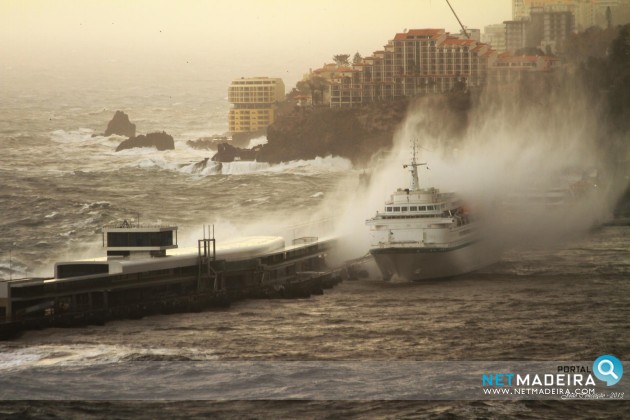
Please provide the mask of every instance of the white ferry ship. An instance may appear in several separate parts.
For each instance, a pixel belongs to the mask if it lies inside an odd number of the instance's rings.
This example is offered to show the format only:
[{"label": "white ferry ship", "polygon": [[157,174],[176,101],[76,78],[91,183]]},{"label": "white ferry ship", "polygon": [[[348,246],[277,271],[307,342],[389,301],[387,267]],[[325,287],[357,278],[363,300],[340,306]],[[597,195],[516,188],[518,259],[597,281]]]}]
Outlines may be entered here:
[{"label": "white ferry ship", "polygon": [[385,204],[383,212],[377,212],[376,216],[366,221],[366,225],[370,227],[371,239],[370,252],[373,256],[385,280],[389,280],[395,277],[402,280],[415,281],[453,276],[474,271],[497,261],[496,253],[489,249],[488,241],[484,240],[481,224],[467,209],[460,197],[453,193],[442,193],[436,188],[419,188],[418,167],[427,163],[416,163],[415,145],[412,162],[403,166],[411,171],[411,184],[409,189],[397,189]]}]

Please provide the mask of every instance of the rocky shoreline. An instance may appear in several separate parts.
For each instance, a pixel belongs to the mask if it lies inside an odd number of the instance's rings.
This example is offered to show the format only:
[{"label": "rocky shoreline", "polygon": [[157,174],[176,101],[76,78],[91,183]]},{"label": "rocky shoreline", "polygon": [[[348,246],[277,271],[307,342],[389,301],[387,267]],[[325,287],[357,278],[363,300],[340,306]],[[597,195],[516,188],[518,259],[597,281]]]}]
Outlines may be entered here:
[{"label": "rocky shoreline", "polygon": [[[266,129],[267,143],[250,148],[245,147],[251,139],[265,135],[264,131],[253,133],[237,133],[230,138],[225,135],[217,135],[187,141],[187,146],[202,150],[216,151],[211,160],[218,162],[232,162],[236,160],[245,160],[270,163],[276,163],[330,156],[346,158],[356,165],[365,165],[375,155],[391,149],[395,132],[404,120],[409,109],[421,109],[426,113],[440,118],[426,117],[423,129],[429,133],[433,132],[452,137],[462,132],[467,124],[467,113],[471,106],[468,92],[448,95],[432,96],[411,100],[403,99],[398,101],[376,102],[359,107],[344,109],[333,109],[327,106],[311,107],[292,106],[288,101],[279,110],[277,120]],[[117,147],[116,151],[137,147],[154,147],[158,150],[174,150],[173,137],[164,132],[136,136],[136,127],[124,112],[117,111],[103,135],[115,134],[130,137]],[[456,121],[446,128],[443,121]]]},{"label": "rocky shoreline", "polygon": [[328,107],[314,108],[303,108],[295,107],[291,111],[281,115],[267,130],[267,144],[262,145],[257,155],[257,160],[272,163],[302,159],[307,160],[331,155],[349,159],[355,164],[365,163],[374,155],[383,150],[391,149],[394,133],[405,117],[410,103],[404,100],[399,102],[375,103],[364,107],[348,109],[332,109]]}]

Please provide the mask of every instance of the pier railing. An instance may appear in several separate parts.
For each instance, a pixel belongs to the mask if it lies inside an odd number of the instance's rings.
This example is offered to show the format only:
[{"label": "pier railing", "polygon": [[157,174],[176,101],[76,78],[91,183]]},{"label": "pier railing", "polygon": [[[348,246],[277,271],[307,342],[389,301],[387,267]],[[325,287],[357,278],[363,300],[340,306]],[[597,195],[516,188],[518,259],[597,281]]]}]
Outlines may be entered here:
[{"label": "pier railing", "polygon": [[198,267],[197,286],[197,290],[200,291],[203,289],[204,269],[205,266],[205,274],[213,285],[213,289],[216,291],[220,290],[222,287],[219,274],[213,267],[213,262],[216,261],[216,242],[214,238],[208,239],[203,239],[198,240]]}]

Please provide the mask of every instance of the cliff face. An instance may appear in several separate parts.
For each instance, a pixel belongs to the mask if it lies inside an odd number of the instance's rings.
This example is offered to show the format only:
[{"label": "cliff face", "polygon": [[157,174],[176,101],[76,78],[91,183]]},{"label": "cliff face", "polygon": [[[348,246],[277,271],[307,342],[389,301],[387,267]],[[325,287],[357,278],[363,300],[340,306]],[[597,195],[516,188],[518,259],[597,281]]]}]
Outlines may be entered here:
[{"label": "cliff face", "polygon": [[393,133],[405,117],[408,104],[407,100],[395,102],[371,104],[360,108],[344,109],[319,108],[313,109],[296,108],[279,116],[275,123],[268,128],[267,133],[268,143],[262,146],[257,155],[257,160],[272,163],[302,159],[312,159],[318,156],[323,157],[330,155],[344,157],[356,163],[363,163],[368,161],[372,155],[382,149],[391,148]]},{"label": "cliff face", "polygon": [[236,147],[224,147],[213,157],[213,161],[230,162],[236,159],[273,163],[295,160],[309,160],[316,157],[337,156],[349,159],[356,165],[367,164],[373,156],[383,150],[388,151],[392,149],[394,134],[406,117],[408,112],[412,114],[418,113],[420,117],[410,121],[413,125],[411,130],[421,136],[426,134],[446,142],[456,141],[465,132],[468,122],[468,113],[472,105],[470,94],[461,92],[447,95],[431,96],[416,99],[410,102],[406,100],[374,103],[352,109],[310,108],[302,108],[296,107],[283,110],[274,123],[266,129],[268,143],[250,150]]}]

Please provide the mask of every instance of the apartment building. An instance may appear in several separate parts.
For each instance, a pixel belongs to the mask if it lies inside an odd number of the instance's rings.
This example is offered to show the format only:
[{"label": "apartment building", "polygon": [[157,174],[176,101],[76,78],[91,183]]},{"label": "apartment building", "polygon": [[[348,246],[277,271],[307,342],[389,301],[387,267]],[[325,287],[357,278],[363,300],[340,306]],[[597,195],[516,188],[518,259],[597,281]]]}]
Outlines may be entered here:
[{"label": "apartment building", "polygon": [[516,20],[504,22],[506,29],[506,50],[513,51],[526,47],[539,48],[546,52],[550,52],[555,54],[562,53],[565,41],[573,34],[575,27],[575,18],[572,11],[549,10],[542,8],[532,8],[528,18],[523,20]]},{"label": "apartment building", "polygon": [[515,51],[528,46],[528,38],[529,20],[513,20],[504,22],[505,28],[505,46],[507,51]]},{"label": "apartment building", "polygon": [[530,28],[531,38],[530,42],[532,46],[537,46],[544,51],[556,53],[561,53],[564,49],[564,44],[569,37],[573,34],[575,26],[575,20],[573,12],[569,11],[547,11],[543,9],[532,9],[530,14],[531,18]]},{"label": "apartment building", "polygon": [[526,74],[539,74],[552,72],[560,66],[560,61],[557,57],[549,55],[515,55],[507,51],[497,56],[489,70],[489,84],[496,86],[507,85],[511,83],[517,82]]},{"label": "apartment building", "polygon": [[481,37],[481,42],[485,43],[490,45],[492,49],[496,50],[498,52],[502,52],[506,50],[506,24],[494,24],[492,25],[488,25],[484,27],[484,31]]},{"label": "apartment building", "polygon": [[375,51],[371,56],[363,58],[361,63],[335,71],[330,76],[330,107],[349,107],[368,102],[394,100],[429,93],[443,93],[457,88],[482,86],[486,82],[488,65],[488,60],[495,53],[489,46],[472,39],[461,39],[448,33],[443,29],[416,29],[397,34],[386,44],[383,50]]},{"label": "apartment building", "polygon": [[228,90],[228,100],[231,104],[229,115],[229,131],[233,133],[252,132],[266,129],[271,124],[275,121],[277,104],[285,99],[285,86],[281,78],[255,77],[252,78],[242,78],[233,80]]},{"label": "apartment building", "polygon": [[624,19],[630,15],[630,0],[512,0],[512,6],[513,20],[521,20],[529,18],[531,12],[536,9],[543,9],[546,11],[563,12],[570,12],[574,15],[575,27],[578,31],[583,31],[592,26],[598,26],[602,28],[606,28],[608,24],[608,19],[607,14],[609,9],[612,16],[612,24],[616,25],[623,23]]}]

